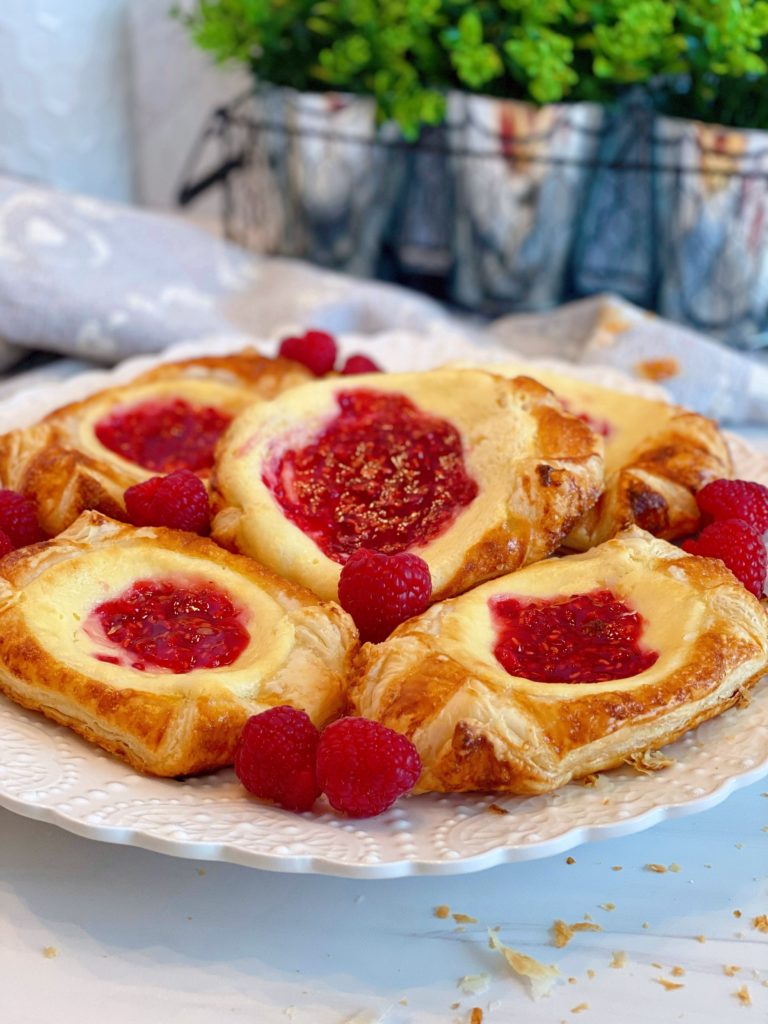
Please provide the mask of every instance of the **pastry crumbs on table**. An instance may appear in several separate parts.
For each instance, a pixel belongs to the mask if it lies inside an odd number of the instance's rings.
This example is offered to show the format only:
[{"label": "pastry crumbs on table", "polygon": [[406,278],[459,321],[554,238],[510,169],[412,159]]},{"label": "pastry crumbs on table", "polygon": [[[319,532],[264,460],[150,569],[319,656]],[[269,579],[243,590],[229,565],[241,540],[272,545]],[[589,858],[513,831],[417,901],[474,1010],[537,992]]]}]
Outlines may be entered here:
[{"label": "pastry crumbs on table", "polygon": [[201,867],[197,868],[197,875],[201,877],[205,876],[206,874],[206,869]]},{"label": "pastry crumbs on table", "polygon": [[470,1020],[470,1024],[483,1024],[483,1012],[481,1008],[476,1007],[471,1010]]},{"label": "pastry crumbs on table", "polygon": [[449,905],[440,905],[435,907],[433,912],[435,917],[442,919],[445,919],[449,917],[451,912]]},{"label": "pastry crumbs on table", "polygon": [[548,995],[561,976],[559,969],[555,966],[544,964],[534,958],[510,948],[500,941],[495,933],[489,931],[489,947],[502,955],[513,972],[530,983],[531,995],[535,999]]},{"label": "pastry crumbs on table", "polygon": [[706,942],[706,936],[702,934],[694,936],[694,937],[696,941],[702,944]]},{"label": "pastry crumbs on table", "polygon": [[593,969],[589,968],[586,972],[587,976],[590,980],[594,979],[596,975],[596,973]]},{"label": "pastry crumbs on table", "polygon": [[609,967],[616,969],[621,969],[626,966],[628,958],[626,952],[622,950],[613,952],[611,961]]},{"label": "pastry crumbs on table", "polygon": [[655,982],[662,986],[667,991],[672,991],[686,987],[681,983],[672,981],[662,977],[657,977],[652,979]]},{"label": "pastry crumbs on table", "polygon": [[572,976],[567,978],[567,980],[569,984],[576,984],[577,982],[577,978]]},{"label": "pastry crumbs on table", "polygon": [[642,922],[642,928],[644,929],[648,929],[649,927],[649,923],[647,922]]},{"label": "pastry crumbs on table", "polygon": [[489,988],[490,984],[490,977],[488,973],[481,973],[473,975],[466,975],[459,979],[456,986],[466,995],[476,995],[481,994]]},{"label": "pastry crumbs on table", "polygon": [[734,976],[740,972],[742,968],[738,965],[723,965],[723,972],[726,976],[730,977]]},{"label": "pastry crumbs on table", "polygon": [[570,1012],[573,1014],[578,1014],[583,1012],[589,1009],[589,1003],[583,1002],[574,1007],[572,1007]]},{"label": "pastry crumbs on table", "polygon": [[460,1002],[455,1002],[449,1005],[451,1010],[456,1010],[460,1008]]},{"label": "pastry crumbs on table", "polygon": [[59,951],[57,947],[51,946],[44,946],[41,952],[44,958],[49,959],[55,958],[59,955]]},{"label": "pastry crumbs on table", "polygon": [[489,804],[488,811],[496,815],[509,815],[510,811],[499,805],[495,803]]},{"label": "pastry crumbs on table", "polygon": [[620,865],[616,865],[611,867],[612,872],[613,871],[619,871],[623,870],[622,866]]},{"label": "pastry crumbs on table", "polygon": [[752,919],[752,927],[757,930],[768,935],[768,914],[763,914],[757,916]]},{"label": "pastry crumbs on table", "polygon": [[681,977],[685,975],[685,970],[681,965],[676,965],[672,967],[670,972],[673,977]]},{"label": "pastry crumbs on table", "polygon": [[682,869],[678,863],[674,862],[668,866],[668,870],[674,873],[679,873]]},{"label": "pastry crumbs on table", "polygon": [[567,857],[565,863],[569,865],[575,864],[575,860],[572,856],[568,856],[570,857]]},{"label": "pastry crumbs on table", "polygon": [[463,924],[477,923],[478,919],[472,916],[462,913],[453,913],[452,916],[454,921],[458,923]]},{"label": "pastry crumbs on table", "polygon": [[738,909],[734,909],[732,913],[734,918],[740,919],[742,916],[742,911]]},{"label": "pastry crumbs on table", "polygon": [[562,920],[556,919],[551,927],[553,938],[553,945],[557,948],[562,948],[570,942],[575,933],[589,931],[594,932],[598,932],[603,930],[601,926],[597,924],[585,921],[569,924]]},{"label": "pastry crumbs on table", "polygon": [[645,865],[645,869],[651,872],[656,873],[667,873],[667,867],[662,864],[653,863],[649,863]]},{"label": "pastry crumbs on table", "polygon": [[749,991],[746,985],[742,985],[734,994],[741,1004],[745,1006],[752,1006],[752,1001]]},{"label": "pastry crumbs on table", "polygon": [[607,903],[602,903],[598,905],[600,909],[609,912],[616,910],[616,905],[612,902],[605,902]]}]

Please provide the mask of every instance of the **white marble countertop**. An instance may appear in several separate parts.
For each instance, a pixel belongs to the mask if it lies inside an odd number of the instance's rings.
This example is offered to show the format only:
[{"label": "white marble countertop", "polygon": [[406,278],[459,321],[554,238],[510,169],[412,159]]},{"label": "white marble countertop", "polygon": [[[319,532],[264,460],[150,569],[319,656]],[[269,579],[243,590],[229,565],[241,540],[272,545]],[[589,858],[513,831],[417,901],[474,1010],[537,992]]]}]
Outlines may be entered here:
[{"label": "white marble countertop", "polygon": [[[768,779],[736,793],[715,809],[623,839],[588,845],[552,859],[509,865],[474,875],[364,882],[316,876],[278,875],[225,864],[178,860],[138,849],[103,845],[0,809],[0,1020],[9,1024],[137,1024],[219,1024],[231,1020],[256,1024],[373,1024],[469,1024],[473,1007],[483,1010],[483,1023],[581,1021],[600,1024],[688,1021],[706,1024],[741,1020],[768,1021],[768,936],[752,925],[755,918],[768,914]],[[560,968],[564,981],[538,1002],[487,945],[487,928],[497,926],[504,943]],[[552,947],[552,921],[580,922],[587,915],[604,930],[578,932],[565,949]],[[457,986],[463,976],[488,973],[488,990],[470,997]],[[478,920],[463,925],[433,916],[440,903]],[[768,431],[743,431],[743,436],[768,451]],[[617,951],[627,954],[623,969],[609,966]],[[647,869],[651,863],[668,867],[663,874]]]}]

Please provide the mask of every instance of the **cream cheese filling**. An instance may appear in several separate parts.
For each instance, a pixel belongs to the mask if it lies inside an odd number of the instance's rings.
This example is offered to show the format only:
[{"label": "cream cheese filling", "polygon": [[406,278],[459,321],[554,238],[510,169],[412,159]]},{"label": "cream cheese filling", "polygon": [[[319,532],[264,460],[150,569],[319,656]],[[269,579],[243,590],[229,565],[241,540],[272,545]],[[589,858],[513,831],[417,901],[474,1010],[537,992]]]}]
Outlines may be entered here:
[{"label": "cream cheese filling", "polygon": [[[195,695],[224,688],[234,696],[246,697],[258,689],[260,681],[273,675],[286,660],[294,642],[294,625],[284,609],[254,582],[229,568],[149,545],[147,550],[132,549],[120,557],[118,548],[89,552],[49,567],[25,588],[18,605],[38,643],[60,664],[115,688],[134,688],[159,694],[180,693]],[[93,609],[104,602],[122,596],[137,580],[177,580],[180,586],[212,584],[228,595],[234,604],[245,610],[244,623],[251,637],[245,649],[231,665],[210,669],[197,669],[178,675],[163,669],[141,671],[126,665],[112,665],[95,657],[121,650],[90,635],[84,626]]]},{"label": "cream cheese filling", "polygon": [[[495,678],[500,686],[565,700],[612,691],[624,691],[662,679],[682,665],[686,656],[686,645],[703,632],[709,615],[703,598],[684,579],[672,574],[659,572],[649,573],[646,566],[631,556],[631,541],[625,541],[630,547],[623,551],[617,544],[612,558],[604,559],[596,548],[584,554],[546,560],[481,586],[446,605],[440,623],[440,648],[447,654],[463,660],[462,652],[472,650],[475,663]],[[492,652],[499,637],[493,625],[489,601],[496,596],[548,599],[567,597],[602,589],[609,590],[645,619],[640,641],[643,648],[658,651],[659,657],[651,667],[631,677],[596,683],[571,683],[539,682],[508,674]]]}]

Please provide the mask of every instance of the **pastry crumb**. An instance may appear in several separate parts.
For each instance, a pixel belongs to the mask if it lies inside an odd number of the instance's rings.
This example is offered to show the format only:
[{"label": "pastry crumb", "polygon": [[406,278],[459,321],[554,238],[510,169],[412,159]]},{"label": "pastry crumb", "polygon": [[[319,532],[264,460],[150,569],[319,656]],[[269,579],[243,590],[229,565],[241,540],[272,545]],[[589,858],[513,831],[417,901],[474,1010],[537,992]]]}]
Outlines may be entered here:
[{"label": "pastry crumb", "polygon": [[584,776],[579,780],[584,787],[594,787],[598,785],[600,780],[600,775],[595,773],[591,773]]},{"label": "pastry crumb", "polygon": [[477,918],[463,913],[453,913],[452,916],[455,922],[462,924],[477,923]]},{"label": "pastry crumb", "polygon": [[741,1004],[745,1006],[752,1006],[752,1001],[749,991],[746,985],[742,985],[734,994]]},{"label": "pastry crumb", "polygon": [[551,929],[553,937],[553,945],[557,948],[563,948],[570,942],[575,933],[589,931],[598,932],[603,930],[601,926],[597,924],[585,921],[569,924],[562,920],[558,919],[553,922]]},{"label": "pastry crumb", "polygon": [[734,976],[740,972],[742,968],[738,965],[723,965],[723,972],[726,976],[730,977]]},{"label": "pastry crumb", "polygon": [[653,863],[649,863],[645,865],[645,869],[651,872],[658,873],[667,873],[667,867],[662,864]]},{"label": "pastry crumb", "polygon": [[625,758],[625,763],[641,774],[651,774],[676,764],[676,759],[665,755],[659,751],[646,750],[648,751],[637,752]]},{"label": "pastry crumb", "polygon": [[620,865],[614,865],[616,866],[612,866],[611,870],[617,872],[623,870],[622,866]]},{"label": "pastry crumb", "polygon": [[576,1006],[571,1008],[571,1014],[578,1014],[583,1012],[589,1009],[589,1003],[583,1002]]},{"label": "pastry crumb", "polygon": [[706,936],[702,934],[694,936],[694,937],[696,941],[702,944],[706,942]]},{"label": "pastry crumb", "polygon": [[500,952],[513,972],[529,981],[532,997],[536,999],[548,995],[561,976],[557,966],[544,964],[527,955],[518,952],[503,944],[494,932],[489,932],[489,947]]},{"label": "pastry crumb", "polygon": [[659,984],[668,991],[680,989],[684,987],[683,983],[675,982],[660,976],[653,979],[652,980]]},{"label": "pastry crumb", "polygon": [[669,872],[678,873],[682,870],[679,864],[673,861],[668,867]]},{"label": "pastry crumb", "polygon": [[198,867],[200,868],[197,868],[197,872],[198,876],[202,877],[206,875],[206,869],[202,867]]},{"label": "pastry crumb", "polygon": [[49,959],[55,958],[59,955],[59,951],[57,947],[53,946],[45,946],[42,950],[42,954],[44,958]]},{"label": "pastry crumb", "polygon": [[616,910],[616,905],[611,902],[607,902],[597,905],[603,910],[609,912]]},{"label": "pastry crumb", "polygon": [[483,1024],[483,1013],[482,1009],[478,1007],[474,1007],[471,1011],[470,1018],[470,1024]]},{"label": "pastry crumb", "polygon": [[586,973],[587,973],[588,978],[591,980],[595,978],[596,974],[594,970],[592,969],[587,969]]},{"label": "pastry crumb", "polygon": [[576,984],[577,982],[577,978],[572,976],[567,979],[568,983],[571,984]]},{"label": "pastry crumb", "polygon": [[461,1004],[459,1002],[455,1002],[449,1005],[451,1010],[455,1010],[459,1009]]},{"label": "pastry crumb", "polygon": [[734,918],[739,919],[742,917],[742,911],[738,909],[734,909],[732,913],[734,917]]},{"label": "pastry crumb", "polygon": [[495,803],[491,803],[488,808],[489,812],[498,815],[509,815],[510,811],[499,805]]},{"label": "pastry crumb", "polygon": [[757,930],[768,935],[768,914],[761,914],[752,919],[752,927]]},{"label": "pastry crumb", "polygon": [[464,995],[476,995],[481,994],[489,988],[490,984],[490,976],[486,972],[474,975],[466,975],[459,979],[457,985]]},{"label": "pastry crumb", "polygon": [[567,856],[565,863],[569,865],[571,865],[575,863],[575,859],[571,856]]},{"label": "pastry crumb", "polygon": [[406,996],[398,1001],[399,1005],[406,1006],[408,1005],[408,1000]]},{"label": "pastry crumb", "polygon": [[685,971],[683,967],[679,965],[674,965],[669,973],[674,977],[681,977],[685,975]]},{"label": "pastry crumb", "polygon": [[435,917],[442,919],[445,919],[449,917],[451,912],[449,905],[440,905],[435,907],[433,912]]},{"label": "pastry crumb", "polygon": [[621,950],[619,951],[614,951],[612,955],[612,959],[609,965],[609,967],[616,969],[623,969],[627,963],[627,955],[625,951]]},{"label": "pastry crumb", "polygon": [[649,923],[647,922],[643,922],[642,924],[642,928],[644,929],[648,929],[649,927]]}]

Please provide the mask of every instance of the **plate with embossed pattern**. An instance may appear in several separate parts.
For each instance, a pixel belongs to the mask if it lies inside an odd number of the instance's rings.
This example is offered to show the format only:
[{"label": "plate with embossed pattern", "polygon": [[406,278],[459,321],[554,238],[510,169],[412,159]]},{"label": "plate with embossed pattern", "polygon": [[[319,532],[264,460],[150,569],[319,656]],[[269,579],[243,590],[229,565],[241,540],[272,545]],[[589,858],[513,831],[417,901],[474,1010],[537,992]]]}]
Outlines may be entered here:
[{"label": "plate with embossed pattern", "polygon": [[[336,816],[321,799],[313,812],[297,815],[248,798],[229,769],[182,781],[144,777],[65,729],[0,697],[0,805],[25,816],[43,820],[93,840],[132,845],[180,857],[232,862],[266,869],[368,878],[471,872],[507,862],[547,857],[587,842],[635,833],[666,819],[703,811],[721,802],[735,790],[768,775],[768,685],[759,683],[748,708],[734,709],[692,731],[664,751],[675,761],[662,771],[644,775],[627,768],[602,774],[594,787],[573,783],[547,795],[521,798],[478,795],[427,795],[403,799],[378,818],[353,821]],[[103,387],[122,383],[158,362],[235,349],[242,339],[217,338],[172,348],[161,357],[133,359],[112,370],[82,374],[67,381],[28,389],[0,404],[0,431],[23,425],[65,403],[78,400]],[[511,354],[501,346],[477,345],[442,331],[417,337],[402,331],[373,337],[343,337],[342,351],[365,351],[390,370],[424,369],[452,360],[500,362]],[[657,387],[632,381],[612,369],[559,367],[561,371],[619,390],[659,397]],[[768,457],[731,437],[737,476],[768,483]],[[274,351],[273,343],[263,343],[263,352]]]}]

